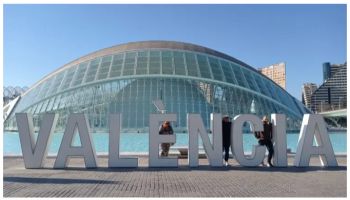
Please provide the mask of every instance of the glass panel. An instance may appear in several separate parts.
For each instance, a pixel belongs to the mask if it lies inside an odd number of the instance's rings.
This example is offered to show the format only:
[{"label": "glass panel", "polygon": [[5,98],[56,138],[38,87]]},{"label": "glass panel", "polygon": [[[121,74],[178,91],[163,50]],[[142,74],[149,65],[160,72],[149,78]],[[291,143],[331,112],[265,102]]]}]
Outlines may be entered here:
[{"label": "glass panel", "polygon": [[274,86],[273,82],[272,84],[272,81],[266,79],[262,79],[264,80],[266,85],[267,85],[269,90],[272,95],[273,99],[279,102],[281,102],[280,98],[278,96],[275,91],[275,87],[277,86]]},{"label": "glass panel", "polygon": [[197,53],[197,58],[199,69],[200,69],[201,77],[206,78],[212,79],[211,74],[209,67],[208,60],[207,62],[207,57],[202,55],[198,55]]},{"label": "glass panel", "polygon": [[234,84],[237,84],[233,73],[232,72],[231,68],[228,62],[222,60],[220,61],[222,68],[223,72],[227,82]]},{"label": "glass panel", "polygon": [[44,102],[40,102],[36,109],[34,113],[35,114],[39,113]]},{"label": "glass panel", "polygon": [[267,115],[271,114],[269,112],[269,108],[266,106],[263,98],[259,97],[256,95],[254,95],[255,107],[255,112],[256,112],[258,116],[262,117],[263,115]]},{"label": "glass panel", "polygon": [[97,71],[100,61],[100,58],[98,58],[96,59],[92,61],[91,61],[86,74],[85,79],[85,83],[87,83],[95,80],[95,78]]},{"label": "glass panel", "polygon": [[85,76],[85,74],[88,64],[88,62],[83,62],[85,63],[81,63],[79,66],[75,75],[74,81],[72,83],[72,87],[76,86],[81,84],[82,81],[84,76]]},{"label": "glass panel", "polygon": [[149,70],[149,74],[160,74],[160,51],[150,51],[150,59]]},{"label": "glass panel", "polygon": [[65,109],[71,109],[69,107],[75,102],[71,101],[73,100],[74,91],[70,91],[67,95],[66,97],[65,104]]},{"label": "glass panel", "polygon": [[240,67],[236,64],[235,63],[231,63],[231,66],[233,70],[235,78],[236,78],[238,84],[243,87],[248,88],[247,84],[244,77],[243,78],[243,74]]},{"label": "glass panel", "polygon": [[125,62],[124,66],[123,75],[133,75],[134,73],[135,64],[136,60],[136,52],[128,52],[127,54],[126,52],[125,58]]},{"label": "glass panel", "polygon": [[58,96],[57,95],[52,109],[52,110],[56,110],[58,107],[61,100],[61,95]]},{"label": "glass panel", "polygon": [[259,75],[254,74],[254,77],[258,87],[259,87],[261,92],[265,95],[271,97],[271,94],[270,94],[268,89],[264,82],[263,82],[259,76]]},{"label": "glass panel", "polygon": [[283,95],[286,99],[287,104],[285,104],[288,108],[296,113],[298,113],[300,111],[296,104],[295,103],[291,96],[282,89],[281,90],[282,94],[285,94]]},{"label": "glass panel", "polygon": [[245,92],[247,91],[242,91],[243,95],[243,101],[244,113],[251,113],[250,111],[250,107],[252,102],[251,93]]},{"label": "glass panel", "polygon": [[270,113],[275,113],[275,109],[272,102],[270,100],[266,99],[265,100],[266,105],[270,108],[269,109]]},{"label": "glass panel", "polygon": [[215,79],[221,81],[225,80],[223,78],[221,66],[219,64],[218,60],[214,58],[209,57],[209,61],[212,71],[214,78]]},{"label": "glass panel", "polygon": [[40,92],[42,88],[43,84],[39,84],[34,90],[27,95],[22,98],[19,102],[15,109],[19,111],[22,111],[22,109],[26,108],[26,107],[31,105],[31,104],[35,103],[41,99],[42,97],[38,95]]},{"label": "glass panel", "polygon": [[303,116],[303,113],[304,115],[302,108],[303,110],[302,104],[301,106],[299,102],[298,104],[298,102],[295,98],[291,97],[293,102],[294,102],[295,105],[298,110],[300,115]]},{"label": "glass panel", "polygon": [[171,51],[162,51],[162,73],[165,74],[173,74],[173,68],[172,55]]},{"label": "glass panel", "polygon": [[265,107],[266,105],[266,111],[268,115],[269,113],[269,115],[273,113],[273,108],[272,108],[270,103],[268,102],[270,101],[265,98],[260,98],[263,100]]},{"label": "glass panel", "polygon": [[55,97],[54,97],[52,98],[51,98],[49,103],[46,109],[46,112],[51,111],[54,103],[55,101]]},{"label": "glass panel", "polygon": [[55,80],[51,87],[50,91],[47,94],[47,96],[51,95],[57,92],[58,92],[59,88],[59,86],[60,86],[65,74],[67,70],[60,72],[59,74],[55,76]]},{"label": "glass panel", "polygon": [[234,89],[236,90],[237,100],[238,104],[236,105],[241,105],[237,107],[237,113],[242,114],[243,114],[244,110],[243,104],[244,106],[244,101],[242,91],[241,89]]},{"label": "glass panel", "polygon": [[121,75],[121,71],[123,66],[124,54],[118,54],[113,56],[113,59],[110,72],[110,77],[114,77],[119,76]]},{"label": "glass panel", "polygon": [[32,113],[33,114],[37,106],[37,104],[34,105],[25,110],[25,113]]},{"label": "glass panel", "polygon": [[184,60],[184,54],[181,52],[174,51],[173,53],[174,57],[174,64],[175,70],[175,74],[182,75],[186,75],[186,72]]},{"label": "glass panel", "polygon": [[223,96],[223,90],[221,86],[217,85],[214,87],[214,98],[220,101],[222,100]]},{"label": "glass panel", "polygon": [[64,94],[61,98],[59,106],[59,109],[65,108],[65,106],[67,99],[67,94],[68,93]]},{"label": "glass panel", "polygon": [[38,104],[34,104],[36,105],[32,106],[32,108],[30,112],[30,113],[34,114],[38,106]]},{"label": "glass panel", "polygon": [[147,74],[148,72],[148,66],[147,68],[148,62],[148,56],[149,52],[147,51],[141,51],[143,52],[138,52],[137,63],[136,70],[136,74]]},{"label": "glass panel", "polygon": [[46,94],[47,94],[49,89],[51,86],[53,82],[55,77],[53,77],[49,79],[43,83],[43,86],[39,94],[39,95],[41,99],[47,96]]},{"label": "glass panel", "polygon": [[49,99],[48,99],[46,100],[45,100],[40,110],[40,114],[41,113],[45,112],[47,106],[49,102]]},{"label": "glass panel", "polygon": [[254,82],[253,78],[251,74],[251,72],[247,71],[249,70],[243,69],[242,70],[245,76],[247,83],[248,81],[249,88],[255,91],[259,91],[260,92],[256,86]]},{"label": "glass panel", "polygon": [[99,67],[98,77],[97,79],[99,80],[107,78],[109,71],[109,70],[111,63],[112,56],[105,56],[107,57],[103,57],[102,60],[100,68]]},{"label": "glass panel", "polygon": [[270,101],[268,101],[270,105],[270,106],[273,110],[274,113],[277,113],[278,109],[277,111],[277,107],[275,103]]},{"label": "glass panel", "polygon": [[[196,106],[199,110],[198,104],[201,100],[202,101],[203,100],[199,98],[201,98],[199,95],[201,94],[197,91],[197,87],[192,84],[194,84],[192,80],[191,87],[193,94],[193,101],[196,102],[197,106]],[[198,110],[196,110],[196,112],[200,111]]]},{"label": "glass panel", "polygon": [[186,51],[185,56],[186,62],[188,74],[190,76],[196,76],[197,78],[198,74],[197,65],[195,55],[192,53],[187,53]]},{"label": "glass panel", "polygon": [[228,88],[228,94],[226,96],[228,111],[228,112],[231,116],[235,116],[235,108],[237,104],[235,102],[236,96],[234,92],[233,88],[229,87],[231,88]]},{"label": "glass panel", "polygon": [[[252,94],[253,93],[247,92],[245,90],[244,94],[245,94],[244,98],[245,96],[245,100],[244,103],[245,101],[246,111],[244,112],[249,113],[254,113],[253,111],[254,111],[252,108],[255,108],[251,106],[255,105],[253,103],[253,99],[254,101],[254,103],[257,104],[259,103],[258,100],[254,99]],[[257,112],[257,111],[256,109],[255,112],[256,114]]]},{"label": "glass panel", "polygon": [[275,87],[275,89],[277,93],[277,94],[282,101],[281,103],[287,106],[290,106],[286,96],[284,95],[283,95],[282,91],[279,87]]}]

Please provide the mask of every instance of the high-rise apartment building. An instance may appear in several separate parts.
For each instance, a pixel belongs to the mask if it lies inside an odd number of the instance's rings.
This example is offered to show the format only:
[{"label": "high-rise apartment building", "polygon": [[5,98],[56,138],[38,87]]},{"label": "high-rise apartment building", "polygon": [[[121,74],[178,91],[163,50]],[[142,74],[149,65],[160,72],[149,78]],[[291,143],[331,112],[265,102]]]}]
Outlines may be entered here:
[{"label": "high-rise apartment building", "polygon": [[280,63],[274,64],[266,67],[258,68],[258,71],[268,77],[283,88],[284,89],[286,89],[286,72],[285,70],[286,66],[284,62],[282,62]]},{"label": "high-rise apartment building", "polygon": [[326,81],[334,75],[345,65],[346,65],[346,63],[344,64],[331,64],[328,62],[324,63],[323,64],[323,79],[324,83]]},{"label": "high-rise apartment building", "polygon": [[302,87],[302,101],[306,107],[310,109],[311,107],[311,98],[312,94],[316,91],[317,87],[318,86],[314,83],[304,83]]},{"label": "high-rise apartment building", "polygon": [[347,104],[347,63],[341,64],[334,64],[324,63],[323,65],[324,83],[319,87],[315,91],[312,95],[311,100],[311,107],[312,111],[317,112],[321,112],[346,108]]}]

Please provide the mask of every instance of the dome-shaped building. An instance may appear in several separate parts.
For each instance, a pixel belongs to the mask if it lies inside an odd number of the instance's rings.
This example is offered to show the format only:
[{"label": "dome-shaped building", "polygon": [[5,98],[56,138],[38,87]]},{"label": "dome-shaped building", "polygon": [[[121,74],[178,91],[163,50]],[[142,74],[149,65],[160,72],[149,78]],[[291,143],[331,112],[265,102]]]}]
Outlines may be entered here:
[{"label": "dome-shaped building", "polygon": [[149,118],[149,113],[157,113],[157,109],[153,104],[153,100],[162,100],[168,113],[177,113],[177,122],[173,122],[173,127],[179,131],[186,130],[187,113],[200,113],[206,126],[209,127],[210,113],[220,113],[232,116],[240,114],[252,113],[261,116],[276,113],[287,114],[287,129],[299,129],[303,115],[309,112],[302,104],[274,82],[245,63],[223,53],[204,47],[188,43],[165,41],[147,41],[123,44],[100,50],[75,60],[54,71],[36,83],[25,92],[4,123],[5,130],[16,129],[16,122],[14,113],[22,112],[33,113],[34,125],[40,124],[41,114],[49,112],[59,113],[59,118],[56,130],[65,127],[66,121],[70,113],[86,113],[91,127],[94,132],[108,130],[108,113],[122,113],[122,128],[124,132],[148,132]]}]

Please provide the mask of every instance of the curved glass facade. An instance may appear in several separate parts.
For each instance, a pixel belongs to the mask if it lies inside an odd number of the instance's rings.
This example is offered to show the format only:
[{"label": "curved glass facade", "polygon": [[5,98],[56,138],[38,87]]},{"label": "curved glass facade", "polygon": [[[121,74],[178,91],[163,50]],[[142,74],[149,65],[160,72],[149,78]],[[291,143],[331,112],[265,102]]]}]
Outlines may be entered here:
[{"label": "curved glass facade", "polygon": [[308,112],[301,103],[272,81],[245,63],[219,52],[203,47],[191,44],[175,42],[155,41],[125,44],[98,51],[74,61],[62,67],[45,77],[29,89],[21,98],[15,109],[4,123],[5,130],[16,129],[16,124],[14,113],[21,112],[33,113],[35,127],[40,124],[40,119],[43,113],[52,112],[59,113],[58,130],[65,127],[67,116],[71,113],[86,113],[93,131],[106,131],[108,127],[108,113],[122,113],[123,117],[122,126],[124,132],[133,131],[148,132],[149,114],[158,112],[152,102],[158,99],[162,100],[168,113],[177,113],[178,121],[173,123],[174,128],[180,131],[185,130],[187,126],[186,121],[187,113],[200,113],[206,126],[209,127],[210,113],[220,113],[232,116],[240,114],[252,113],[261,116],[273,113],[287,114],[287,129],[299,129],[303,114]]}]

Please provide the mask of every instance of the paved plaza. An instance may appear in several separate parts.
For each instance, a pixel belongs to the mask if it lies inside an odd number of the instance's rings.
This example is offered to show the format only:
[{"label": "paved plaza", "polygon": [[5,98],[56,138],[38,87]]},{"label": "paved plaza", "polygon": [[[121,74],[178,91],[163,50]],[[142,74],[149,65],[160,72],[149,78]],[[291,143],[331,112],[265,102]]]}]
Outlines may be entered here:
[{"label": "paved plaza", "polygon": [[133,168],[111,169],[107,168],[108,158],[99,156],[98,161],[99,169],[84,169],[83,159],[72,159],[69,164],[70,169],[62,170],[52,169],[54,159],[48,159],[44,169],[25,169],[22,158],[4,157],[4,172],[3,193],[4,197],[346,197],[347,172],[346,161],[346,156],[337,156],[339,167],[325,168],[321,167],[318,158],[311,158],[310,168],[297,168],[292,166],[293,158],[288,157],[289,167],[285,168],[251,167],[242,167],[234,160],[230,160],[231,166],[217,168],[209,166],[207,159],[200,159],[198,168],[190,168],[187,163],[187,159],[179,159],[179,168],[148,168],[148,158],[142,155],[139,159],[139,168]]}]

